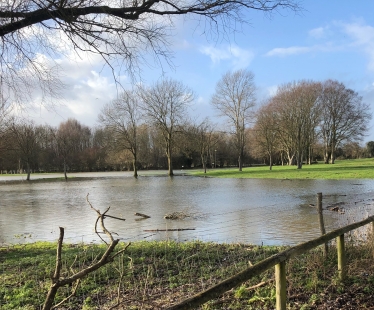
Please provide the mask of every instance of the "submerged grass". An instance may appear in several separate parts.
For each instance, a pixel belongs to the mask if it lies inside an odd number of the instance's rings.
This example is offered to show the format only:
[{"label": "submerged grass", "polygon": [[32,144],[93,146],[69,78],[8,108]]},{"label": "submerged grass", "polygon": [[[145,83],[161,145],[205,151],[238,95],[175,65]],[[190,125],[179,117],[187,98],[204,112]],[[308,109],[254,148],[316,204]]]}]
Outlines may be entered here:
[{"label": "submerged grass", "polygon": [[[223,244],[196,242],[179,243],[167,241],[156,242],[135,242],[120,256],[112,263],[87,276],[79,286],[76,294],[59,309],[108,309],[118,303],[118,309],[160,309],[194,294],[215,284],[253,264],[286,248],[284,247],[267,247],[239,244]],[[296,257],[287,264],[287,273],[289,304],[289,309],[316,309],[329,296],[333,298],[355,288],[355,292],[360,298],[360,310],[374,302],[374,254],[371,242],[367,242],[354,246],[348,246],[349,277],[345,286],[336,280],[337,267],[335,250],[331,249],[328,257],[324,258],[319,248],[309,253]],[[0,309],[39,309],[43,303],[50,284],[50,277],[54,270],[56,245],[52,243],[39,242],[34,244],[16,245],[0,249]],[[273,309],[275,298],[274,270],[270,270],[226,293],[222,296],[203,305],[200,309]],[[85,267],[96,259],[105,249],[102,245],[65,244],[63,248],[63,276],[67,276]],[[56,299],[56,303],[70,294],[71,286],[60,290]]]},{"label": "submerged grass", "polygon": [[368,159],[342,160],[337,160],[335,164],[325,164],[321,162],[310,165],[303,165],[301,169],[297,169],[296,166],[273,166],[271,171],[268,166],[256,166],[243,168],[243,172],[239,172],[237,168],[219,169],[215,169],[207,170],[206,174],[202,171],[195,171],[191,172],[192,175],[225,178],[261,178],[284,179],[355,179],[374,179],[374,158]]}]

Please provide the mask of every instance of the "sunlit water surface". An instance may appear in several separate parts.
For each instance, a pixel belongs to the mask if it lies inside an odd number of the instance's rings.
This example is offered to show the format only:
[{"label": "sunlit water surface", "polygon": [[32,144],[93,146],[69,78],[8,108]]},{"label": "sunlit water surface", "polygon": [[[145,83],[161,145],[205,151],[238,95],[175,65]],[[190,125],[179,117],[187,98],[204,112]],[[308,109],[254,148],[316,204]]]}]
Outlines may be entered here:
[{"label": "sunlit water surface", "polygon": [[[327,231],[374,214],[373,202],[374,196],[374,180],[289,180],[204,178],[178,175],[172,178],[147,174],[136,179],[129,173],[117,173],[75,174],[79,176],[93,178],[57,182],[13,183],[4,182],[8,178],[0,176],[0,244],[5,244],[43,240],[53,241],[58,239],[59,226],[65,227],[65,240],[69,242],[96,242],[100,239],[93,232],[97,214],[91,209],[86,201],[87,193],[92,206],[103,211],[110,206],[108,214],[127,219],[122,221],[107,218],[105,222],[109,230],[115,232],[117,237],[126,241],[135,240],[160,240],[171,239],[179,241],[194,240],[221,242],[237,242],[259,244],[296,244],[319,236],[320,232],[318,214],[315,207],[309,206],[316,203],[316,194],[322,191],[324,209],[330,204],[339,203],[345,214],[326,210],[323,215]],[[181,220],[167,220],[163,216],[174,212],[181,212],[189,216]],[[152,218],[141,220],[135,216],[135,212],[148,214]],[[165,230],[167,229],[187,229],[173,232],[150,232],[145,230]]]}]

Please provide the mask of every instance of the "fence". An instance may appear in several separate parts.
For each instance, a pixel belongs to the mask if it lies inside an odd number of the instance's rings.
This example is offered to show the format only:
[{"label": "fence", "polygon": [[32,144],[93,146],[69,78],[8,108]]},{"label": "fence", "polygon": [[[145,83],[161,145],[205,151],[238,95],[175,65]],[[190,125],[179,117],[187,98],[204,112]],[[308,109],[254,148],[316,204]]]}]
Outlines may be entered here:
[{"label": "fence", "polygon": [[337,241],[338,263],[339,280],[344,281],[346,274],[346,262],[345,253],[344,234],[358,228],[371,223],[374,233],[374,216],[371,216],[366,219],[356,223],[354,223],[333,231],[320,237],[298,245],[270,257],[254,265],[208,289],[193,296],[179,303],[167,308],[168,310],[185,309],[193,309],[233,288],[275,266],[276,298],[276,310],[285,310],[286,308],[286,261],[293,257],[306,252],[335,238]]}]

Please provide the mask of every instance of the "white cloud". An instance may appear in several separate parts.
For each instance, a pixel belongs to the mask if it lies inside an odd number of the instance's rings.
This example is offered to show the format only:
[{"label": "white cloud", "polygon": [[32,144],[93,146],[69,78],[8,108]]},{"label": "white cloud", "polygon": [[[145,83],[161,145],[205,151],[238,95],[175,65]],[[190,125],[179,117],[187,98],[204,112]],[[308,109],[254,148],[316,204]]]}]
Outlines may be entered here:
[{"label": "white cloud", "polygon": [[324,37],[325,35],[325,28],[323,27],[317,27],[319,28],[315,28],[309,31],[309,35],[312,37],[319,39]]},{"label": "white cloud", "polygon": [[271,50],[264,55],[269,56],[277,56],[284,57],[292,55],[295,55],[304,54],[309,52],[314,49],[310,47],[295,46],[291,46],[293,47],[281,48],[275,48]]},{"label": "white cloud", "polygon": [[312,29],[308,32],[309,36],[318,39],[328,39],[328,41],[317,45],[305,46],[300,46],[280,47],[274,48],[264,55],[271,57],[275,56],[282,57],[292,56],[315,52],[329,52],[343,50],[350,50],[353,46],[355,52],[362,52],[366,54],[369,60],[368,64],[368,68],[370,71],[374,71],[374,27],[366,24],[362,20],[351,23],[347,23],[339,21],[334,21],[324,27],[319,27]]},{"label": "white cloud", "polygon": [[374,71],[374,27],[366,25],[361,22],[357,23],[353,23],[341,24],[343,28],[343,31],[353,39],[352,45],[361,49],[367,55],[369,59],[368,68],[370,71]]},{"label": "white cloud", "polygon": [[[65,84],[62,102],[55,102],[53,107],[49,107],[40,106],[40,95],[36,94],[34,101],[29,105],[34,107],[29,115],[38,123],[47,123],[56,126],[70,118],[74,118],[86,125],[91,126],[96,125],[97,117],[103,105],[116,97],[119,90],[111,77],[111,73],[106,70],[102,71],[103,65],[103,61],[98,55],[86,55],[86,57],[75,57],[72,51],[71,58],[65,57],[58,59],[57,62],[62,73],[60,78],[61,82]],[[39,55],[38,59],[46,65],[50,65],[54,63],[44,55]],[[120,76],[121,81],[126,81],[126,77]]]},{"label": "white cloud", "polygon": [[254,57],[254,53],[252,51],[243,49],[237,46],[227,46],[223,48],[218,48],[211,46],[205,46],[200,48],[200,52],[210,57],[213,65],[218,65],[222,61],[230,61],[234,69],[244,68],[249,66],[252,61]]}]

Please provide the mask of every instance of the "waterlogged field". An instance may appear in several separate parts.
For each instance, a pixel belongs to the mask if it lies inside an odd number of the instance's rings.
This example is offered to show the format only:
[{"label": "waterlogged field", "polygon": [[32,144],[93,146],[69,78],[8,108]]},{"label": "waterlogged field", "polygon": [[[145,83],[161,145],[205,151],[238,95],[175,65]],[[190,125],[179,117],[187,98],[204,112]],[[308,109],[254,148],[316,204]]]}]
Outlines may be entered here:
[{"label": "waterlogged field", "polygon": [[310,165],[303,165],[302,169],[298,169],[294,166],[273,166],[271,171],[268,166],[256,166],[243,168],[243,172],[239,172],[237,168],[223,169],[209,169],[205,175],[202,171],[196,171],[192,172],[193,175],[226,178],[255,178],[278,179],[327,179],[331,180],[352,179],[374,179],[374,158],[369,159],[341,160],[337,160],[335,164],[325,164],[321,162]]}]

